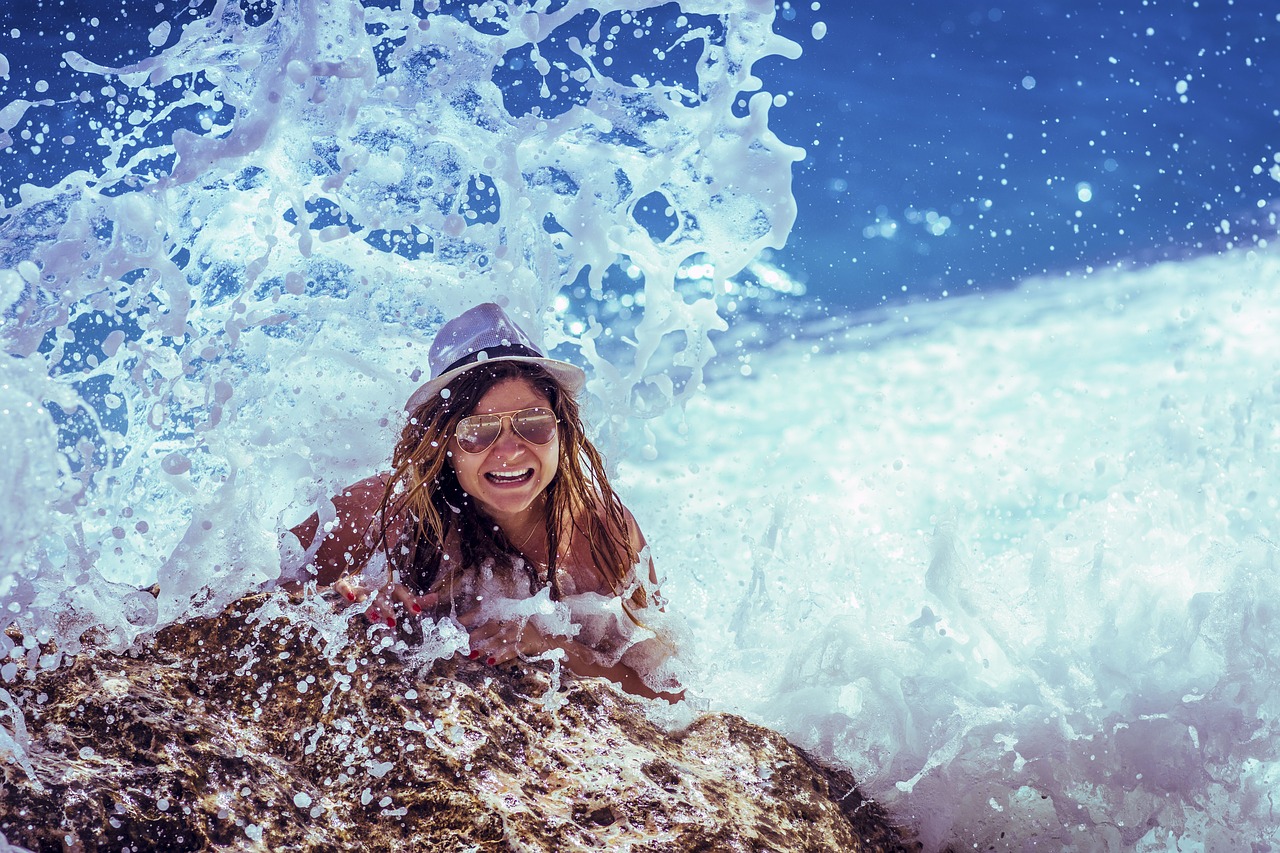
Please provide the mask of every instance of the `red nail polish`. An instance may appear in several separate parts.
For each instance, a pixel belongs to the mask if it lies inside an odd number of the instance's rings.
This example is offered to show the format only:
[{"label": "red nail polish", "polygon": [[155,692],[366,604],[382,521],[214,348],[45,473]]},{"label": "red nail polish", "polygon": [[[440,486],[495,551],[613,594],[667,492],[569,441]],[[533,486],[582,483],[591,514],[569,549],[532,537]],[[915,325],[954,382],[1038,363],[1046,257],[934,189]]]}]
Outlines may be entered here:
[{"label": "red nail polish", "polygon": [[421,607],[417,604],[415,602],[412,606],[412,610],[415,614],[419,614],[423,612]]},{"label": "red nail polish", "polygon": [[389,627],[395,627],[397,621],[392,617],[387,617],[386,622]]},{"label": "red nail polish", "polygon": [[469,652],[468,657],[473,660],[479,657],[481,651],[477,650],[473,650]]},{"label": "red nail polish", "polygon": [[491,656],[492,657],[487,658],[486,663],[491,666],[496,664],[496,658]]},{"label": "red nail polish", "polygon": [[346,595],[346,596],[349,601],[353,602],[355,601],[355,597],[354,593],[348,592],[344,594]]}]

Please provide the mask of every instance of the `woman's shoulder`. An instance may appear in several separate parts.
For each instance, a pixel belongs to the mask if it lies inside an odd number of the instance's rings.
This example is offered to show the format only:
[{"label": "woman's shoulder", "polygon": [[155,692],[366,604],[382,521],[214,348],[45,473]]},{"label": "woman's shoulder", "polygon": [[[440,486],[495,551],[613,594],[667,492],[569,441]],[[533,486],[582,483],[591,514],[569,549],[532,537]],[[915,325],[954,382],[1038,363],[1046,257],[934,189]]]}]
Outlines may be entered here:
[{"label": "woman's shoulder", "polygon": [[588,511],[593,515],[596,522],[606,527],[612,527],[625,538],[636,555],[646,546],[647,542],[632,511],[615,495],[610,502],[598,494]]},{"label": "woman's shoulder", "polygon": [[632,554],[637,558],[643,559],[641,555],[647,546],[647,542],[633,513],[615,497],[612,509],[602,496],[597,496],[590,505],[584,508],[571,527],[572,532],[564,566],[574,577],[579,591],[596,591],[605,592],[630,585],[635,576],[633,564],[619,569],[621,576],[615,576],[603,566],[596,564],[601,553],[591,545],[596,537],[611,539],[620,546],[625,541]]},{"label": "woman's shoulder", "polygon": [[382,473],[370,476],[341,488],[332,498],[338,517],[364,520],[371,520],[379,514],[387,494],[389,475]]},{"label": "woman's shoulder", "polygon": [[380,500],[384,494],[391,477],[390,472],[381,472],[360,480],[345,487],[341,490],[340,494],[346,496],[362,496],[376,493]]}]

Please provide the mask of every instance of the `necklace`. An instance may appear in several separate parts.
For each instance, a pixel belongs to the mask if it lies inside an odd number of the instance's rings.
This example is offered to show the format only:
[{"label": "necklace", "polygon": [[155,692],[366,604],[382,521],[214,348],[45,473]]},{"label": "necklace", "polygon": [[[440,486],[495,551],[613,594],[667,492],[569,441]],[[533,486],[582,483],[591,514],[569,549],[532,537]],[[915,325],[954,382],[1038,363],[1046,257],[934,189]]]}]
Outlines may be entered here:
[{"label": "necklace", "polygon": [[538,529],[538,525],[535,523],[531,528],[530,532],[524,539],[517,549],[521,554],[525,554],[525,549]]}]

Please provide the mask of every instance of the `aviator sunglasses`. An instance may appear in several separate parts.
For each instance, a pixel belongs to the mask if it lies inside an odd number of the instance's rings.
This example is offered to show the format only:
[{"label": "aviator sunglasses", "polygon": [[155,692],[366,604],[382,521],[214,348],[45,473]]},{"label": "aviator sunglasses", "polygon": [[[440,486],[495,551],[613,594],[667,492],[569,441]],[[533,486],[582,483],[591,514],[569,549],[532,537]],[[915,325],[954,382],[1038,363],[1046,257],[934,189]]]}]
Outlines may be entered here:
[{"label": "aviator sunglasses", "polygon": [[515,434],[529,443],[540,446],[547,444],[556,436],[557,420],[553,411],[544,407],[533,407],[511,412],[467,416],[459,421],[455,433],[458,445],[465,453],[476,454],[483,452],[493,445],[501,434],[503,420],[509,420]]}]

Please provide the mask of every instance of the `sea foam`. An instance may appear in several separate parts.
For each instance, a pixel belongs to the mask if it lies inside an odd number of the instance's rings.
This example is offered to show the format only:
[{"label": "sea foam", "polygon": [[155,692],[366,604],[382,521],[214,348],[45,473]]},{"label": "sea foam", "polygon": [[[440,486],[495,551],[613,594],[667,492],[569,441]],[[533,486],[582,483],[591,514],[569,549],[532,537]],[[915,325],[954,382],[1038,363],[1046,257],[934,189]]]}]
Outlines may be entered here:
[{"label": "sea foam", "polygon": [[655,558],[672,580],[665,591],[693,624],[693,692],[777,729],[821,756],[851,769],[866,791],[919,830],[926,849],[1179,850],[1267,849],[1278,841],[1271,797],[1277,777],[1280,636],[1275,473],[1280,451],[1280,354],[1272,334],[1280,312],[1280,258],[1241,252],[1142,270],[1033,281],[1014,291],[905,306],[849,320],[848,330],[751,353],[751,378],[725,381],[654,423],[658,458],[624,463],[621,484],[654,541]]}]

